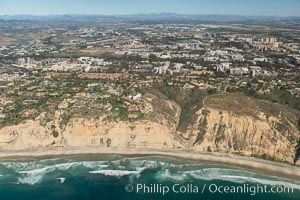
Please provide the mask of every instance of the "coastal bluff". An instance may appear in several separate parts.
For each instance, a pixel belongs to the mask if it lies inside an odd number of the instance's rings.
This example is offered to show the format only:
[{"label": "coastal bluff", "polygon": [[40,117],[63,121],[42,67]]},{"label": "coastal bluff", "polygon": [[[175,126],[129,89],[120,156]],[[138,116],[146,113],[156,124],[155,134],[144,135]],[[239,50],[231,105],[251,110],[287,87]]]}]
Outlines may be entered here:
[{"label": "coastal bluff", "polygon": [[300,134],[296,125],[297,113],[277,104],[240,96],[236,94],[221,94],[213,95],[203,99],[203,106],[196,110],[192,119],[187,123],[186,130],[179,130],[181,107],[174,100],[160,99],[160,110],[154,104],[159,103],[159,98],[152,94],[144,96],[145,103],[152,113],[151,117],[134,121],[108,121],[105,117],[95,118],[75,116],[70,118],[65,125],[61,123],[63,119],[64,110],[56,110],[53,117],[49,120],[46,113],[40,114],[37,118],[24,121],[16,125],[3,126],[0,130],[0,150],[27,150],[55,148],[61,149],[66,148],[86,148],[107,150],[116,148],[129,149],[146,149],[166,151],[176,151],[181,150],[195,152],[216,152],[247,156],[293,164],[297,164],[297,154]]}]

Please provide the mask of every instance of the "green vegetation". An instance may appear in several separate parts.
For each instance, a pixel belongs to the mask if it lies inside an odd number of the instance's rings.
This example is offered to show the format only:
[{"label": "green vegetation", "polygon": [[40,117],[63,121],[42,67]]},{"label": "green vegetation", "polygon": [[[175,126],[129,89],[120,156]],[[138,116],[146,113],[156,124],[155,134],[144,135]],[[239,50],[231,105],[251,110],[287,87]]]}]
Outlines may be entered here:
[{"label": "green vegetation", "polygon": [[203,112],[201,113],[205,115],[205,118],[200,122],[198,127],[199,131],[196,141],[195,140],[194,145],[198,143],[199,143],[199,144],[203,142],[204,137],[206,133],[207,119],[206,117],[209,112],[210,111],[206,110]]},{"label": "green vegetation", "polygon": [[52,133],[53,137],[57,138],[59,135],[58,131],[54,130]]},{"label": "green vegetation", "polygon": [[69,123],[71,116],[69,113],[66,112],[62,114],[60,124],[60,128],[63,129],[63,127],[64,127]]},{"label": "green vegetation", "polygon": [[169,99],[177,103],[181,108],[181,113],[178,126],[177,125],[177,130],[183,132],[185,132],[190,124],[196,121],[197,117],[196,112],[203,107],[203,102],[204,98],[208,95],[206,91],[198,89],[198,88],[187,89],[185,90],[181,88],[183,87],[177,86],[170,86],[166,83],[160,83],[162,84],[157,84],[153,86],[154,89],[158,91]]}]

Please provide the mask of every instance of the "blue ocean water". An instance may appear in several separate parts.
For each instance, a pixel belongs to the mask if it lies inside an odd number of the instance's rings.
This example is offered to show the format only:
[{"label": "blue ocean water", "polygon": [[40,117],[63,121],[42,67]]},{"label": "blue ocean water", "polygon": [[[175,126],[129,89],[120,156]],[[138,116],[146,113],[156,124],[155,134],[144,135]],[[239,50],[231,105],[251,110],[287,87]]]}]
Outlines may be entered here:
[{"label": "blue ocean water", "polygon": [[[71,156],[55,158],[25,160],[9,160],[0,162],[0,200],[97,200],[131,199],[151,200],[168,199],[172,200],[181,199],[187,200],[192,199],[218,200],[237,199],[280,199],[284,200],[293,199],[300,199],[300,182],[295,180],[291,180],[263,174],[242,169],[209,163],[195,162],[159,156],[137,157],[111,156],[94,155],[84,156]],[[252,190],[258,187],[265,187],[269,190],[274,187],[276,193]],[[225,188],[232,189],[229,193]],[[238,190],[232,190],[236,188],[241,190],[237,193]],[[290,187],[290,191],[284,190]]]}]

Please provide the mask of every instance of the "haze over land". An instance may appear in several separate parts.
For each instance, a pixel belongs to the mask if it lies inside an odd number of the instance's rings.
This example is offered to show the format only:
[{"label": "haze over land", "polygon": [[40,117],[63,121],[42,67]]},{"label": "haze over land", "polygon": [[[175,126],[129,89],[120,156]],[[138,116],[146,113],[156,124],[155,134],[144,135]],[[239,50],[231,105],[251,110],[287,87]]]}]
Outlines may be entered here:
[{"label": "haze over land", "polygon": [[224,0],[175,0],[171,1],[167,0],[154,0],[150,1],[130,0],[112,0],[108,1],[98,0],[78,0],[74,1],[70,0],[55,0],[49,1],[27,0],[2,0],[0,3],[0,15],[14,15],[18,14],[41,15],[57,15],[72,14],[117,15],[127,15],[141,13],[160,13],[169,12],[183,14],[189,14],[196,15],[200,14],[205,15],[209,14],[218,15],[233,15],[280,16],[299,16],[299,10],[300,4],[298,0],[290,0],[286,1],[280,0],[254,0],[250,1],[230,0],[222,1]]},{"label": "haze over land", "polygon": [[284,17],[280,16],[276,16],[258,15],[260,16],[252,15],[248,16],[244,15],[232,15],[210,14],[206,15],[194,14],[195,15],[187,14],[181,14],[166,12],[164,13],[137,14],[123,15],[100,15],[78,14],[52,15],[0,15],[0,19],[7,20],[56,20],[79,21],[89,21],[94,20],[98,21],[109,20],[163,20],[174,21],[178,20],[187,21],[212,21],[221,22],[228,21],[226,22],[238,21],[261,20],[273,21],[284,20],[299,20],[300,18],[299,16],[286,16]]}]

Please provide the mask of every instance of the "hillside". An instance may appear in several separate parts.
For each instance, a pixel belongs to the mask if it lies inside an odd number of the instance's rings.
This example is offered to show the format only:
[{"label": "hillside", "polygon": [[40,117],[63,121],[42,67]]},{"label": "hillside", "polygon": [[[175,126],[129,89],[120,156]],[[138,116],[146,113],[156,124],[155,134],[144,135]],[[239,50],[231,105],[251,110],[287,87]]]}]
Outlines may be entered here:
[{"label": "hillside", "polygon": [[191,144],[192,148],[202,151],[216,151],[227,152],[244,155],[285,162],[293,163],[295,159],[295,154],[299,139],[299,131],[296,125],[298,118],[298,113],[294,110],[278,104],[257,100],[237,94],[225,93],[211,96],[205,99],[204,103],[204,107],[197,112],[198,118],[196,123],[190,125],[189,129],[186,134]]}]

